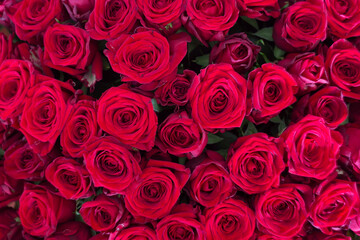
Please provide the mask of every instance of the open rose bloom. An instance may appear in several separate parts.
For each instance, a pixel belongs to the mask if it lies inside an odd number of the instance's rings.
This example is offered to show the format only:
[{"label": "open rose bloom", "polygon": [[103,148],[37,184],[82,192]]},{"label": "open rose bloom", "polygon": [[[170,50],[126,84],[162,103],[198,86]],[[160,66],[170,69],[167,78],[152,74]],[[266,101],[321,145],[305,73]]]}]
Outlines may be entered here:
[{"label": "open rose bloom", "polygon": [[288,240],[360,240],[360,0],[0,0],[0,240]]}]

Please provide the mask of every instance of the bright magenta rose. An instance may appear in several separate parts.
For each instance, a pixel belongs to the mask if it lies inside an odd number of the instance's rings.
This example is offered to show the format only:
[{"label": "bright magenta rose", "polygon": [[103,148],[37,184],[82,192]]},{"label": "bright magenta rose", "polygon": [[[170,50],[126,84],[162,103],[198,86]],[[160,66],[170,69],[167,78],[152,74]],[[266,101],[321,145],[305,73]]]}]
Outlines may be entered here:
[{"label": "bright magenta rose", "polygon": [[71,84],[47,77],[41,75],[37,75],[37,80],[39,83],[29,90],[26,100],[20,124],[20,129],[35,152],[43,156],[51,151],[67,120],[72,109],[74,97],[74,89]]},{"label": "bright magenta rose", "polygon": [[279,188],[271,189],[259,195],[255,206],[256,212],[256,218],[258,222],[258,227],[260,231],[273,235],[279,238],[283,237],[287,237],[289,238],[295,236],[300,232],[308,217],[308,212],[311,196],[311,188],[306,185],[294,185],[290,184],[281,186]]},{"label": "bright magenta rose", "polygon": [[236,240],[240,239],[247,240],[251,238],[254,232],[255,228],[255,222],[256,222],[253,210],[248,207],[247,204],[240,200],[230,198],[215,206],[211,208],[205,210],[205,224],[206,236],[208,240],[217,240],[219,239]]},{"label": "bright magenta rose", "polygon": [[343,142],[343,138],[339,132],[334,131],[327,127],[323,118],[311,115],[308,115],[299,122],[288,127],[280,136],[284,140],[286,152],[285,157],[287,159],[290,173],[300,176],[309,177],[322,180],[329,176],[336,169],[336,162],[339,157],[340,149]]},{"label": "bright magenta rose", "polygon": [[230,28],[234,26],[238,18],[239,10],[237,9],[235,0],[215,0],[211,1],[205,0],[187,0],[186,3],[186,11],[181,17],[182,23],[188,32],[193,35],[206,46],[208,41],[223,41]]},{"label": "bright magenta rose", "polygon": [[167,38],[163,36],[155,30],[144,28],[138,28],[135,34],[124,34],[115,40],[107,43],[105,47],[109,48],[103,52],[107,57],[113,70],[127,77],[122,81],[134,81],[143,84],[154,84],[154,88],[158,87],[159,82],[169,76],[175,76],[178,66],[186,54],[187,52],[187,42],[191,41],[190,36],[183,32],[184,33],[175,34]]},{"label": "bright magenta rose", "polygon": [[200,74],[194,78],[193,83],[189,91],[190,97],[190,102],[193,119],[199,123],[206,131],[213,131],[229,129],[241,126],[246,110],[246,93],[247,95],[246,81],[243,77],[233,70],[230,64],[212,64],[201,70]]},{"label": "bright magenta rose", "polygon": [[279,114],[284,109],[293,104],[296,100],[295,95],[297,91],[297,83],[293,78],[283,67],[270,63],[264,63],[261,67],[256,69],[249,73],[248,78],[248,112],[249,112],[247,118],[252,122],[256,124],[266,123],[273,117]]},{"label": "bright magenta rose", "polygon": [[322,0],[308,0],[306,1],[299,1],[284,10],[280,18],[275,22],[273,36],[275,43],[278,47],[288,52],[304,52],[312,50],[318,45],[320,41],[324,41],[326,39],[327,21],[327,17],[324,4]]},{"label": "bright magenta rose", "polygon": [[123,194],[126,189],[137,179],[141,173],[141,170],[139,165],[140,159],[140,155],[139,151],[133,151],[127,146],[122,144],[116,139],[109,136],[94,139],[87,145],[87,153],[84,154],[84,159],[86,167],[90,174],[95,187],[104,187],[105,189],[115,193]]},{"label": "bright magenta rose", "polygon": [[258,133],[238,138],[236,142],[230,147],[228,155],[228,164],[231,180],[242,190],[248,194],[255,194],[260,193],[274,187],[278,187],[280,183],[280,173],[285,170],[285,165],[283,161],[283,150],[278,141],[278,140],[268,136],[264,133]]},{"label": "bright magenta rose", "polygon": [[181,190],[189,179],[190,171],[180,164],[169,162],[153,160],[150,160],[137,181],[134,181],[125,194],[125,203],[126,207],[135,218],[141,219],[146,218],[143,220],[150,219],[158,219],[168,215],[175,204],[178,200]]},{"label": "bright magenta rose", "polygon": [[182,157],[186,155],[189,159],[197,156],[201,154],[205,147],[207,143],[207,135],[202,127],[192,119],[188,115],[185,111],[178,113],[174,113],[168,116],[163,123],[160,124],[158,128],[158,137],[156,140],[156,145],[164,152],[177,156]]},{"label": "bright magenta rose", "polygon": [[43,186],[39,185],[27,184],[19,200],[20,205],[19,210],[20,221],[25,231],[31,235],[39,237],[47,237],[56,231],[57,225],[70,220],[74,217],[75,207],[75,201],[66,200],[63,198],[57,195],[47,188]]},{"label": "bright magenta rose", "polygon": [[151,99],[128,89],[124,84],[119,87],[112,87],[102,94],[98,104],[97,119],[100,127],[106,132],[114,136],[123,143],[139,149],[148,151],[151,150],[155,143],[155,139],[158,121],[157,115],[154,111]]}]

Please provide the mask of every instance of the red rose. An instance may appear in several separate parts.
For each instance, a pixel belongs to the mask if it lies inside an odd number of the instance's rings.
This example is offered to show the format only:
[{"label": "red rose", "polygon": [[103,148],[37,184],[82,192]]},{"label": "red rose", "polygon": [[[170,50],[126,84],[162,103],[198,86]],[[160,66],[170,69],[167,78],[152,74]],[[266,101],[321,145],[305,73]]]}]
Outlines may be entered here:
[{"label": "red rose", "polygon": [[80,22],[83,22],[88,20],[90,14],[94,8],[95,2],[95,0],[62,0],[62,2],[72,20]]},{"label": "red rose", "polygon": [[53,147],[65,124],[71,111],[74,92],[74,88],[68,83],[63,82],[41,75],[36,75],[39,83],[29,90],[27,99],[26,97],[23,113],[20,124],[20,129],[35,152],[43,156],[50,152]]},{"label": "red rose", "polygon": [[4,158],[5,159],[4,163],[4,167],[7,174],[12,177],[16,179],[24,179],[32,181],[36,181],[44,179],[44,171],[50,159],[48,156],[42,157],[38,154],[34,153],[34,152],[30,145],[23,139],[13,144],[5,151]]},{"label": "red rose", "polygon": [[190,175],[190,171],[180,164],[169,162],[150,160],[137,181],[134,181],[125,194],[125,201],[126,207],[135,218],[141,219],[141,217],[149,219],[158,219],[168,215],[180,196],[180,192],[186,183]]},{"label": "red rose", "polygon": [[274,187],[278,187],[280,183],[280,174],[285,169],[285,165],[283,161],[283,149],[277,145],[278,141],[264,133],[257,133],[238,138],[236,142],[230,147],[228,155],[228,164],[231,180],[242,190],[248,194],[255,194],[260,193]]},{"label": "red rose", "polygon": [[316,197],[311,207],[310,216],[312,224],[326,234],[331,235],[335,229],[335,231],[348,222],[346,221],[358,216],[358,210],[360,205],[359,196],[358,190],[355,182],[352,182],[340,180],[335,180],[327,184],[326,182],[319,186],[315,193]]},{"label": "red rose", "polygon": [[[64,25],[56,23],[52,26],[48,27],[44,36],[44,56],[43,60],[44,64],[50,67],[67,73],[76,77],[81,80],[83,80],[83,75],[89,71],[88,66],[92,64],[91,70],[95,75],[96,80],[100,80],[102,77],[102,62],[100,54],[97,50],[96,42],[91,41],[90,36],[85,30],[71,25]],[[96,82],[88,81],[86,85],[91,86]]]},{"label": "red rose", "polygon": [[233,182],[231,181],[229,173],[226,168],[226,163],[221,155],[216,152],[211,151],[207,150],[206,153],[200,156],[196,159],[189,161],[188,164],[194,166],[187,188],[190,194],[190,197],[195,201],[206,207],[211,207],[215,206],[236,193],[236,191]]},{"label": "red rose", "polygon": [[269,233],[277,237],[292,237],[298,234],[301,230],[308,217],[309,196],[311,196],[311,189],[306,185],[283,185],[278,188],[269,190],[259,195],[255,206],[256,218],[258,222],[258,229],[266,233]]},{"label": "red rose", "polygon": [[26,184],[24,191],[21,196],[19,201],[20,205],[19,210],[20,221],[25,231],[31,235],[39,237],[47,237],[56,231],[57,225],[72,219],[75,211],[75,202],[73,201],[67,200],[55,194],[45,187],[40,185]]},{"label": "red rose", "polygon": [[247,90],[246,85],[246,81],[242,76],[235,72],[230,64],[212,64],[201,70],[200,74],[194,78],[193,83],[189,91],[192,114],[193,119],[199,123],[205,130],[210,131],[229,129],[236,127],[240,127],[244,118],[246,110],[246,96]]},{"label": "red rose", "polygon": [[115,197],[109,197],[105,195],[99,195],[92,201],[84,202],[79,212],[83,219],[86,224],[96,231],[107,232],[112,232],[116,227],[118,231],[119,230],[129,225],[131,216],[124,206],[122,199]]},{"label": "red rose", "polygon": [[181,17],[182,23],[188,32],[193,35],[206,46],[208,41],[223,41],[230,28],[234,26],[238,18],[239,10],[237,9],[235,0],[214,0],[210,2],[206,0],[190,0],[186,2],[186,10]]},{"label": "red rose", "polygon": [[273,33],[273,37],[276,45],[280,48],[288,52],[305,52],[314,49],[320,41],[324,41],[326,39],[327,21],[326,11],[322,0],[308,0],[298,2],[285,9],[280,18],[275,23]]},{"label": "red rose", "polygon": [[344,139],[339,132],[331,130],[326,126],[323,118],[310,115],[308,115],[297,123],[290,126],[279,136],[284,140],[285,147],[287,152],[286,157],[290,173],[300,176],[309,177],[322,180],[329,176],[336,169],[336,162],[339,157],[339,151]]},{"label": "red rose", "polygon": [[13,37],[12,35],[8,36],[7,37],[4,33],[0,33],[0,50],[1,48],[0,57],[0,65],[5,59],[9,59],[13,53],[13,47],[12,40],[13,42]]},{"label": "red rose", "polygon": [[93,140],[87,145],[87,153],[84,154],[84,159],[86,167],[90,174],[95,187],[103,187],[112,192],[121,194],[126,190],[129,185],[137,179],[141,172],[139,164],[140,160],[140,153],[137,151],[131,151],[127,146],[123,145],[114,138],[112,137],[104,137]]},{"label": "red rose", "polygon": [[47,167],[45,172],[46,178],[51,184],[57,188],[62,196],[67,199],[76,199],[89,197],[94,193],[91,188],[91,179],[89,173],[83,165],[72,159],[68,159],[64,157],[58,157]]},{"label": "red rose", "polygon": [[183,112],[170,114],[165,120],[164,122],[159,125],[158,132],[158,137],[156,140],[156,145],[164,152],[177,156],[182,157],[186,155],[189,159],[197,156],[201,154],[205,147],[207,143],[207,135],[201,126],[188,116],[188,115],[185,111],[181,111]]},{"label": "red rose", "polygon": [[0,117],[2,120],[13,119],[19,116],[22,112],[24,105],[26,96],[30,88],[35,85],[35,71],[33,65],[28,61],[18,60],[5,60],[0,66],[0,96],[1,94],[0,103]]},{"label": "red rose", "polygon": [[348,111],[347,106],[343,99],[342,91],[336,87],[329,86],[321,89],[311,96],[306,95],[298,101],[293,111],[293,120],[297,121],[305,115],[309,114],[321,117],[325,120],[325,123],[329,128],[334,129],[338,127],[342,122],[344,122],[348,115]]},{"label": "red rose", "polygon": [[328,17],[327,17],[331,35],[332,34],[339,38],[347,38],[360,36],[360,1],[356,0],[346,0],[342,1],[334,0],[324,0],[325,3]]},{"label": "red rose", "polygon": [[187,50],[187,42],[191,41],[190,36],[185,33],[174,34],[167,39],[159,33],[154,30],[145,28],[138,28],[135,34],[124,34],[115,40],[107,43],[105,47],[109,48],[103,52],[107,57],[113,70],[127,77],[122,81],[134,81],[143,84],[156,83],[155,89],[161,80],[162,79],[168,76],[175,76],[178,66],[186,54]]},{"label": "red rose", "polygon": [[137,19],[137,10],[135,0],[96,0],[94,9],[91,13],[88,21],[85,26],[85,28],[89,33],[92,38],[98,40],[107,40],[116,39],[123,33],[127,33],[131,31]]},{"label": "red rose", "polygon": [[90,143],[90,139],[95,138],[101,136],[102,132],[99,126],[98,126],[96,114],[97,102],[93,100],[82,99],[75,104],[72,112],[69,117],[68,121],[66,122],[63,130],[60,137],[60,143],[63,148],[63,153],[72,157],[77,158],[82,157],[85,152],[85,147]]},{"label": "red rose", "polygon": [[136,2],[140,12],[143,16],[146,23],[166,33],[174,33],[181,27],[180,16],[183,12],[185,8],[183,0],[176,0],[163,2],[159,2],[155,0],[137,0]]},{"label": "red rose", "polygon": [[240,73],[244,73],[251,69],[256,61],[256,58],[261,49],[261,47],[251,42],[247,37],[246,33],[237,33],[230,35],[226,36],[224,41],[222,41],[217,45],[212,48],[210,55],[210,62],[217,63],[227,63],[231,64],[235,71]]},{"label": "red rose", "polygon": [[226,200],[212,208],[206,209],[205,214],[205,224],[206,236],[208,240],[216,240],[220,239],[235,240],[241,239],[246,240],[250,239],[254,232],[255,226],[255,218],[254,213],[243,201],[231,198]]},{"label": "red rose", "polygon": [[6,206],[10,203],[18,200],[23,190],[23,186],[24,182],[20,180],[14,179],[7,175],[5,171],[3,166],[0,165],[0,208]]},{"label": "red rose", "polygon": [[272,63],[264,63],[261,67],[250,72],[248,76],[248,92],[249,90],[248,99],[248,117],[250,121],[256,124],[266,123],[273,117],[279,114],[284,109],[293,104],[296,100],[295,95],[297,91],[297,83],[293,78],[284,68]]},{"label": "red rose", "polygon": [[153,109],[153,106],[150,98],[131,91],[124,84],[119,87],[112,87],[102,94],[98,105],[97,118],[99,125],[104,131],[116,137],[123,143],[139,149],[149,151],[154,146],[157,126],[157,116]]},{"label": "red rose", "polygon": [[57,227],[56,232],[49,237],[46,238],[46,240],[53,240],[66,239],[83,240],[87,240],[91,238],[91,234],[90,229],[87,225],[81,222],[75,221],[71,221],[62,224]]},{"label": "red rose", "polygon": [[328,49],[325,64],[331,83],[337,86],[343,90],[344,96],[349,98],[360,99],[360,51],[348,41],[344,39],[340,39],[332,44],[332,46]]},{"label": "red rose", "polygon": [[155,97],[158,103],[163,106],[170,106],[174,105],[179,106],[183,106],[187,104],[189,97],[188,91],[194,78],[196,75],[196,73],[190,70],[184,70],[183,74],[177,74],[175,78],[172,78],[168,81],[167,81],[155,91]]},{"label": "red rose", "polygon": [[18,216],[17,212],[15,209],[7,207],[2,207],[4,208],[0,208],[0,239],[4,240],[8,240],[15,239],[17,238],[12,238],[19,228],[19,223],[15,221]]},{"label": "red rose", "polygon": [[338,128],[339,131],[342,135],[344,140],[344,144],[342,145],[340,153],[341,159],[340,157],[341,162],[345,164],[346,168],[350,168],[354,175],[358,178],[360,178],[360,141],[358,141],[358,139],[360,135],[360,125],[355,123],[343,125]]},{"label": "red rose", "polygon": [[268,21],[271,17],[276,18],[280,16],[280,7],[278,1],[278,0],[246,0],[237,0],[237,4],[240,10],[240,15],[242,15],[251,18],[255,18],[262,21]]},{"label": "red rose", "polygon": [[184,239],[184,236],[188,236],[188,239],[197,240],[205,240],[204,229],[203,220],[204,222],[204,217],[202,216],[199,208],[194,208],[190,205],[184,204],[180,204],[175,207],[169,215],[165,217],[160,220],[156,227],[156,231],[157,239],[162,240]]},{"label": "red rose", "polygon": [[109,235],[109,240],[128,240],[132,239],[151,240],[157,240],[157,238],[154,230],[144,225],[142,226],[133,226],[114,233]]},{"label": "red rose", "polygon": [[43,33],[50,26],[56,22],[56,19],[61,20],[62,18],[62,6],[60,0],[24,0],[13,6],[12,8],[16,10],[14,14],[10,16],[12,21],[15,25],[15,30],[16,34],[21,40],[26,41],[32,44],[37,44],[41,38]]},{"label": "red rose", "polygon": [[329,81],[328,82],[327,75],[325,70],[324,57],[321,55],[317,55],[311,51],[307,53],[295,53],[287,54],[285,58],[279,62],[279,65],[285,67],[287,71],[291,74],[296,81],[299,87],[299,91],[297,93],[298,97],[318,89],[319,88],[324,85],[328,85]]}]

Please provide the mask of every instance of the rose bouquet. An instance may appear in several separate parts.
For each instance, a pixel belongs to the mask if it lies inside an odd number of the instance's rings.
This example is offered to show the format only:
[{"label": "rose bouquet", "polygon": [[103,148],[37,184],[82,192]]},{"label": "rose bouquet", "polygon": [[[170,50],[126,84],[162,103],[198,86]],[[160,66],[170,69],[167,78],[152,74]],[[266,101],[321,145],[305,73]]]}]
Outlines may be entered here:
[{"label": "rose bouquet", "polygon": [[0,239],[90,240],[266,240],[311,240],[360,239],[360,0],[167,0],[2,0],[0,7]]}]

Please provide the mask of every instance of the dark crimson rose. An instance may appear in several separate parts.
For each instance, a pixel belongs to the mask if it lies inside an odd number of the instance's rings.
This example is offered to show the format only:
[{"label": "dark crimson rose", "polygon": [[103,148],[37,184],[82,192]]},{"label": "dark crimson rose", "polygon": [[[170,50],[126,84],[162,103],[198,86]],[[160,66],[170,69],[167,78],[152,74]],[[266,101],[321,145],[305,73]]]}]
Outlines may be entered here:
[{"label": "dark crimson rose", "polygon": [[181,27],[180,16],[185,10],[184,1],[182,0],[159,1],[153,0],[136,0],[136,2],[140,12],[147,24],[162,31],[166,33],[174,33]]},{"label": "dark crimson rose", "polygon": [[204,218],[201,214],[200,208],[194,208],[190,205],[186,204],[179,204],[173,208],[172,212],[167,216],[160,220],[156,227],[156,235],[159,240],[170,240],[185,239],[183,238],[194,240],[205,240],[204,229]]},{"label": "dark crimson rose", "polygon": [[137,6],[135,0],[96,0],[94,9],[91,13],[87,23],[86,22],[85,28],[89,33],[91,37],[96,40],[107,40],[116,39],[123,33],[127,33],[131,31],[135,24],[137,17]]},{"label": "dark crimson rose", "polygon": [[335,233],[335,232],[329,236],[330,235],[326,235],[319,231],[315,231],[317,232],[313,232],[306,235],[306,239],[309,240],[320,240],[318,239],[325,240],[351,240],[351,238],[350,236],[346,236],[341,233]]},{"label": "dark crimson rose", "polygon": [[80,22],[84,22],[88,20],[90,14],[94,8],[95,2],[95,0],[62,0],[62,2],[72,20]]},{"label": "dark crimson rose", "polygon": [[47,77],[41,75],[37,75],[37,80],[39,83],[29,90],[28,95],[25,101],[25,104],[20,124],[20,129],[35,152],[43,156],[51,151],[67,120],[72,108],[74,97],[74,89],[71,84]]},{"label": "dark crimson rose", "polygon": [[349,122],[352,123],[360,123],[360,102],[356,101],[357,102],[351,102],[349,105],[349,112],[348,110],[349,116]]},{"label": "dark crimson rose", "polygon": [[6,206],[10,203],[18,200],[23,190],[23,181],[12,178],[6,174],[6,173],[3,166],[0,166],[0,208]]},{"label": "dark crimson rose", "polygon": [[116,137],[123,143],[139,149],[149,151],[154,146],[158,120],[152,104],[151,99],[128,89],[124,84],[119,87],[112,87],[102,94],[98,105],[97,118],[99,125],[104,131]]},{"label": "dark crimson rose", "polygon": [[231,145],[228,155],[228,164],[231,180],[242,190],[248,194],[255,194],[263,192],[273,187],[278,187],[280,183],[280,174],[285,169],[285,165],[283,161],[283,149],[278,142],[278,140],[271,137],[264,133],[258,133],[238,138],[236,142]]},{"label": "dark crimson rose", "polygon": [[186,12],[183,13],[181,17],[181,21],[184,26],[189,33],[193,35],[206,46],[208,41],[223,41],[230,28],[234,26],[238,18],[239,10],[237,9],[235,0],[190,0],[186,2]]},{"label": "dark crimson rose", "polygon": [[15,11],[16,10],[14,14],[10,16],[12,21],[15,25],[15,31],[17,36],[23,41],[27,41],[32,44],[36,44],[40,42],[41,36],[46,29],[57,21],[55,19],[62,20],[62,5],[60,0],[25,0],[21,1],[12,7]]},{"label": "dark crimson rose", "polygon": [[89,240],[109,240],[109,235],[105,233],[100,233],[90,238]]},{"label": "dark crimson rose", "polygon": [[316,90],[322,86],[329,83],[326,73],[325,69],[324,58],[322,55],[317,55],[311,51],[307,53],[291,53],[286,55],[285,59],[279,62],[279,65],[285,67],[287,71],[291,74],[296,81],[298,85],[299,89],[297,93],[298,96],[301,96],[312,91]]},{"label": "dark crimson rose", "polygon": [[206,236],[208,240],[216,240],[220,239],[235,240],[241,239],[246,240],[250,239],[254,232],[255,226],[255,219],[254,212],[243,201],[231,198],[226,200],[212,208],[206,209],[205,214],[205,228]]},{"label": "dark crimson rose", "polygon": [[30,88],[35,85],[35,71],[33,65],[28,61],[11,59],[3,61],[0,67],[0,117],[2,120],[13,119],[21,114],[24,106],[26,96]]},{"label": "dark crimson rose", "polygon": [[72,157],[77,158],[82,157],[86,147],[90,143],[90,139],[95,138],[101,136],[102,132],[99,126],[98,127],[96,112],[97,106],[97,102],[91,99],[82,99],[75,104],[72,112],[69,117],[68,121],[66,122],[63,130],[60,137],[60,143],[63,148],[63,153]]},{"label": "dark crimson rose", "polygon": [[183,165],[175,163],[155,160],[150,160],[137,181],[134,181],[130,187],[127,190],[125,194],[125,203],[126,207],[135,218],[158,219],[168,215],[180,196],[180,192],[188,180],[190,174],[190,170],[185,168]]},{"label": "dark crimson rose", "polygon": [[91,238],[91,234],[90,229],[87,225],[81,222],[75,221],[71,221],[59,225],[56,230],[56,232],[49,237],[46,238],[46,240],[60,240],[58,239],[65,240],[87,240]]},{"label": "dark crimson rose", "polygon": [[216,152],[211,151],[207,150],[206,153],[200,156],[196,159],[189,161],[189,165],[195,165],[190,178],[187,189],[188,189],[191,198],[202,205],[206,207],[211,207],[215,206],[221,202],[235,194],[236,191],[233,183],[230,178],[229,172],[226,168],[226,163],[224,159],[221,155]]},{"label": "dark crimson rose", "polygon": [[67,200],[57,195],[47,188],[43,186],[29,183],[25,185],[24,191],[21,196],[19,202],[20,205],[19,210],[20,221],[25,231],[31,235],[39,237],[47,237],[55,232],[58,224],[71,220],[75,211],[75,201]]},{"label": "dark crimson rose", "polygon": [[278,188],[268,190],[258,196],[255,208],[256,218],[258,222],[258,228],[262,231],[273,235],[277,237],[287,237],[289,238],[297,235],[301,230],[308,217],[309,195],[311,196],[311,188],[306,185],[283,185]]},{"label": "dark crimson rose", "polygon": [[163,106],[174,106],[172,105],[181,106],[185,106],[189,99],[188,91],[196,74],[196,73],[190,70],[184,70],[182,74],[177,74],[175,78],[172,78],[168,81],[167,81],[155,91],[155,97],[158,103]]},{"label": "dark crimson rose", "polygon": [[247,37],[246,33],[237,33],[230,35],[226,36],[224,41],[222,41],[217,45],[212,48],[210,55],[210,62],[217,63],[227,63],[231,64],[235,71],[240,73],[244,73],[248,71],[252,68],[254,63],[256,62],[256,58],[261,49],[261,47],[251,42]]},{"label": "dark crimson rose", "polygon": [[315,193],[316,197],[311,207],[310,216],[312,224],[326,234],[330,235],[340,227],[341,227],[348,222],[346,221],[358,216],[358,211],[360,204],[359,198],[359,194],[357,189],[356,182],[352,182],[340,180],[335,180],[329,183],[323,182],[318,188]]},{"label": "dark crimson rose", "polygon": [[327,9],[327,13],[328,25],[330,30],[330,34],[331,34],[339,38],[347,38],[360,36],[360,0],[346,0],[342,1],[338,0],[324,0]]},{"label": "dark crimson rose", "polygon": [[332,46],[328,49],[325,64],[331,83],[339,87],[343,92],[344,96],[349,98],[360,99],[360,51],[348,41],[344,39],[341,39],[332,44]]},{"label": "dark crimson rose", "polygon": [[341,148],[340,153],[341,158],[340,159],[342,163],[343,163],[351,169],[354,173],[356,175],[360,178],[360,141],[358,141],[358,139],[360,135],[360,125],[356,123],[350,123],[352,124],[347,124],[338,128],[339,132],[343,135],[344,143]]},{"label": "dark crimson rose", "polygon": [[76,200],[76,199],[89,197],[94,193],[91,187],[91,179],[89,173],[83,165],[74,160],[63,157],[57,157],[46,169],[45,176],[48,181],[59,190],[60,193],[64,198]]},{"label": "dark crimson rose", "polygon": [[293,77],[282,67],[271,63],[264,63],[261,67],[250,72],[248,76],[248,113],[249,111],[247,118],[252,122],[256,124],[266,123],[273,117],[279,114],[284,109],[293,104],[296,100],[295,95],[297,91],[297,84]]},{"label": "dark crimson rose", "polygon": [[[105,47],[109,48],[103,52],[107,57],[113,70],[127,77],[122,81],[134,81],[141,84],[157,83],[168,76],[175,76],[178,66],[186,54],[187,50],[187,42],[191,41],[190,36],[185,33],[174,34],[167,39],[159,33],[154,30],[145,28],[138,28],[135,34],[124,34],[115,40],[107,43]],[[158,84],[154,87],[156,88]]]},{"label": "dark crimson rose", "polygon": [[5,59],[9,59],[13,53],[13,45],[12,40],[13,42],[13,37],[12,35],[8,36],[3,33],[0,33],[0,51],[1,49],[0,56],[0,65]]},{"label": "dark crimson rose", "polygon": [[246,81],[243,77],[233,70],[230,64],[212,64],[201,70],[200,74],[194,78],[193,83],[189,91],[191,109],[193,119],[199,123],[205,130],[210,131],[229,129],[241,126],[243,120],[246,112],[246,93],[247,95]]},{"label": "dark crimson rose", "polygon": [[15,209],[8,207],[4,207],[0,208],[0,239],[5,240],[11,240],[15,238],[12,238],[15,233],[16,230],[18,230],[19,223],[16,222],[16,218],[18,217],[17,211]]},{"label": "dark crimson rose", "polygon": [[307,115],[301,120],[295,124],[289,126],[280,136],[284,142],[286,151],[285,158],[289,167],[289,172],[292,174],[305,177],[310,177],[322,180],[329,176],[336,169],[336,162],[339,157],[340,149],[343,142],[343,138],[339,132],[334,131],[327,127],[323,118],[311,115]]},{"label": "dark crimson rose", "polygon": [[127,210],[124,206],[123,200],[117,197],[109,197],[105,195],[99,195],[92,201],[84,202],[79,212],[83,219],[86,224],[96,231],[107,232],[112,232],[116,227],[118,231],[119,230],[129,225],[131,216]]},{"label": "dark crimson rose", "polygon": [[298,101],[293,111],[293,120],[296,121],[309,114],[321,117],[324,119],[325,123],[329,128],[334,129],[338,127],[342,122],[344,122],[348,115],[348,111],[347,106],[343,99],[342,91],[336,87],[331,86],[327,86],[318,91],[314,94],[312,96],[306,95]]},{"label": "dark crimson rose", "polygon": [[322,0],[309,0],[305,1],[299,1],[284,10],[280,18],[275,22],[273,36],[275,44],[280,48],[288,52],[304,52],[313,50],[317,46],[320,41],[324,41],[326,39],[327,21],[326,11]]},{"label": "dark crimson rose", "polygon": [[142,226],[133,226],[123,230],[112,233],[109,237],[109,240],[134,240],[138,239],[145,240],[157,240],[157,238],[154,230],[144,225]]},{"label": "dark crimson rose", "polygon": [[159,125],[158,130],[158,137],[156,140],[156,144],[163,152],[167,152],[170,154],[181,157],[185,156],[190,159],[197,156],[201,154],[205,147],[207,143],[207,135],[203,128],[197,123],[192,119],[191,119],[185,111],[181,111],[183,112],[170,114],[165,120],[164,122]]},{"label": "dark crimson rose", "polygon": [[278,1],[279,0],[237,0],[237,4],[239,9],[240,9],[240,14],[241,16],[245,16],[251,18],[255,18],[262,21],[268,21],[271,17],[276,18],[280,16],[280,7]]},{"label": "dark crimson rose", "polygon": [[86,167],[90,174],[95,187],[103,187],[115,193],[123,194],[129,185],[136,180],[141,173],[139,163],[141,159],[139,151],[132,151],[127,146],[122,144],[114,138],[109,136],[96,139],[87,145],[87,153],[84,154],[84,159]]},{"label": "dark crimson rose", "polygon": [[[100,80],[102,77],[102,62],[100,54],[97,50],[96,42],[91,41],[90,36],[87,31],[77,27],[69,25],[64,25],[56,23],[52,26],[48,27],[44,36],[44,54],[43,63],[50,67],[77,77],[78,79],[83,80],[83,75],[89,71],[88,67],[92,64],[91,70],[95,75],[96,80]],[[90,88],[97,81],[88,81],[87,84]]]},{"label": "dark crimson rose", "polygon": [[4,158],[5,159],[4,163],[4,167],[7,174],[13,178],[18,179],[24,179],[32,181],[36,181],[44,179],[44,171],[46,167],[50,160],[48,156],[41,157],[40,155],[35,153],[28,143],[23,139],[13,144],[5,151]]}]

